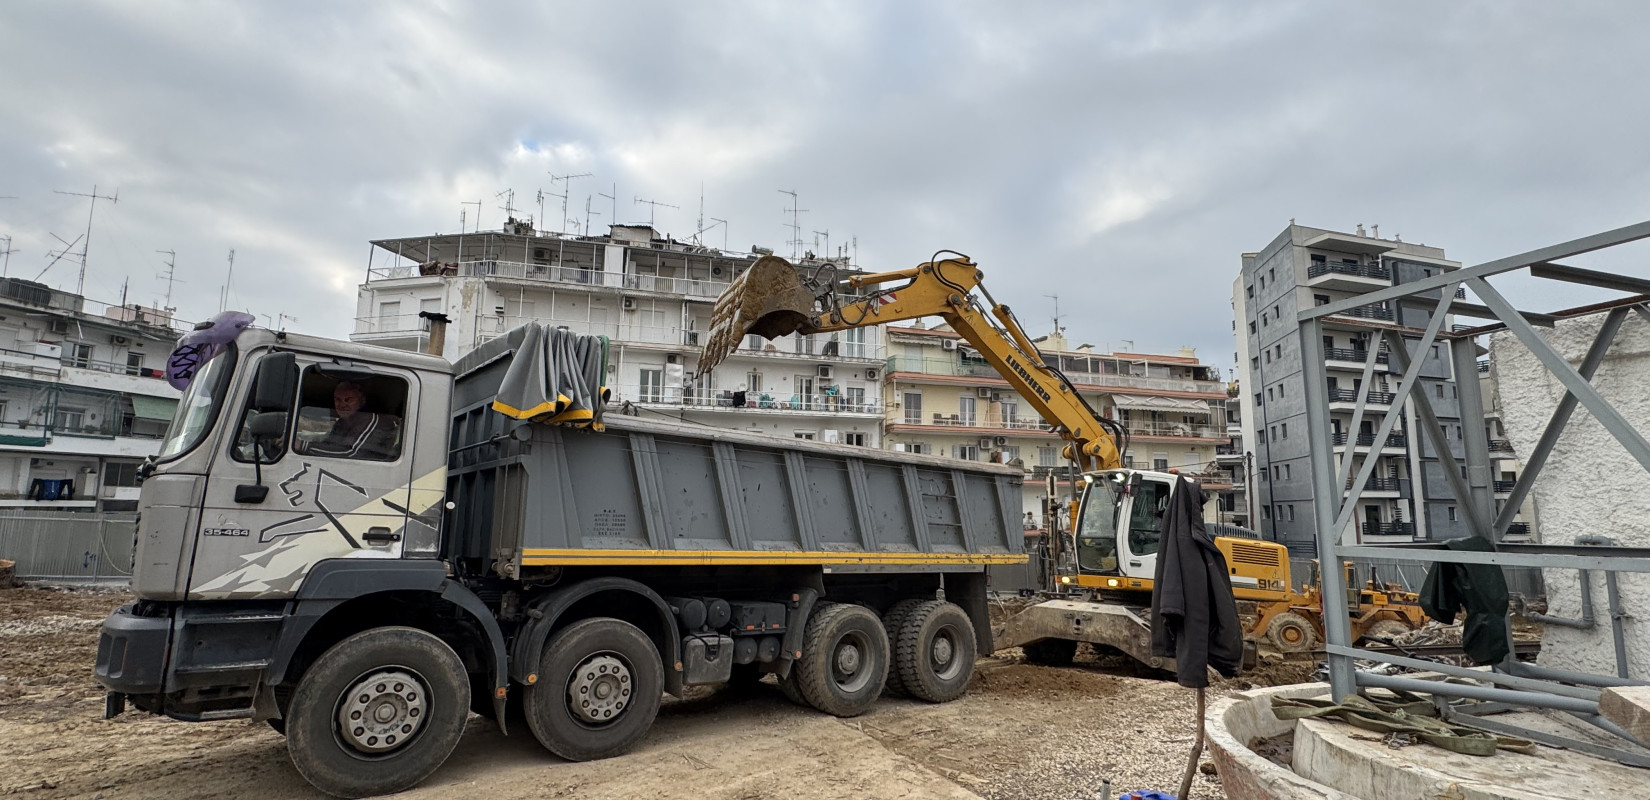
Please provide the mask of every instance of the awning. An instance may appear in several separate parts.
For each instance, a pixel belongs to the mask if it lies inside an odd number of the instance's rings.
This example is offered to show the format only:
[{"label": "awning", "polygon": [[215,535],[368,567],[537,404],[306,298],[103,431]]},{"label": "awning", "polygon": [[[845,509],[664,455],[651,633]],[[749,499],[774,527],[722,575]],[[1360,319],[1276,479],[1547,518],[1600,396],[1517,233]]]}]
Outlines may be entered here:
[{"label": "awning", "polygon": [[1206,401],[1182,398],[1117,394],[1112,396],[1113,403],[1118,407],[1132,410],[1170,412],[1188,414],[1210,414],[1210,407]]},{"label": "awning", "polygon": [[169,421],[174,418],[177,401],[172,399],[145,396],[141,395],[130,395],[134,417],[138,419]]}]

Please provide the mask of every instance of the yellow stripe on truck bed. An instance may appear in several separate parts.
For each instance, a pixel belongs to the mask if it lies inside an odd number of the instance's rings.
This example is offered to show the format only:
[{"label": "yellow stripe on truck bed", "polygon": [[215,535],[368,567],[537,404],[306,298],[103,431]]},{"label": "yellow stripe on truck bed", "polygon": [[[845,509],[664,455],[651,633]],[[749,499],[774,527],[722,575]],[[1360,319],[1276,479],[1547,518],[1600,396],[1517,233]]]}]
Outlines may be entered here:
[{"label": "yellow stripe on truck bed", "polygon": [[974,565],[1010,565],[1027,563],[1029,556],[1024,554],[794,551],[754,551],[750,550],[542,549],[529,548],[522,551],[521,563],[525,566],[571,565],[583,564],[592,565],[757,565],[780,564]]}]

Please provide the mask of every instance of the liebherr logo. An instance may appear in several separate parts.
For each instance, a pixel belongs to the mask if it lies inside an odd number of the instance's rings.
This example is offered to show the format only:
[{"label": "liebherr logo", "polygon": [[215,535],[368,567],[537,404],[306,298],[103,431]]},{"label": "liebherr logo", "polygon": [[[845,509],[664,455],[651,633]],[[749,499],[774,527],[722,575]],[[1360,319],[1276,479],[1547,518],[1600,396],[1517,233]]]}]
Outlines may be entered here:
[{"label": "liebherr logo", "polygon": [[1050,395],[1012,355],[1006,355],[1005,359],[1018,375],[1022,377],[1030,386],[1033,391],[1041,398],[1046,401],[1052,400]]}]

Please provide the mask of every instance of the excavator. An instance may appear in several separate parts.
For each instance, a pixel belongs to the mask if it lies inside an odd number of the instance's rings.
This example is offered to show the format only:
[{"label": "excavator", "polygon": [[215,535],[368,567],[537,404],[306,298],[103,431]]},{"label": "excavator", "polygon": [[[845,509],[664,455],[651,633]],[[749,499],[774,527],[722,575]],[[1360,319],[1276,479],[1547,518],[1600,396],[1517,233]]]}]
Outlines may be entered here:
[{"label": "excavator", "polygon": [[[1081,641],[1104,653],[1122,653],[1152,668],[1173,670],[1173,660],[1151,654],[1147,615],[1164,517],[1180,475],[1123,467],[1122,456],[1129,442],[1126,428],[1098,412],[1054,363],[1044,357],[1005,304],[997,302],[982,284],[983,272],[967,255],[942,250],[926,262],[910,269],[837,277],[834,265],[803,272],[781,257],[766,255],[737,277],[716,302],[698,370],[700,378],[738,349],[750,334],[772,339],[792,334],[817,334],[936,316],[969,343],[1066,443],[1061,453],[1081,471],[1083,488],[1070,524],[1071,536],[1051,536],[1056,583],[1048,593],[1053,596],[1004,620],[992,631],[998,650],[1021,646],[1030,662],[1052,665],[1070,664]],[[1250,639],[1264,636],[1285,652],[1310,649],[1322,633],[1320,605],[1309,589],[1297,593],[1291,585],[1288,555],[1283,545],[1251,538],[1216,536],[1215,543],[1225,556]],[[1394,617],[1390,611],[1373,610],[1365,624]]]}]

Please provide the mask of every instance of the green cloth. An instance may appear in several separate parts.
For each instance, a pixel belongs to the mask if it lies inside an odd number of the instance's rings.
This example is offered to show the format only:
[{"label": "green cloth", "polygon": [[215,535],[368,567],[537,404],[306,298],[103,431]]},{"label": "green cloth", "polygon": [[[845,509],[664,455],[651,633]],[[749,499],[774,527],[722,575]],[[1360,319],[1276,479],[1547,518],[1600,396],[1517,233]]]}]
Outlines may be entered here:
[{"label": "green cloth", "polygon": [[[1445,624],[1453,624],[1457,610],[1464,607],[1466,611],[1462,635],[1462,651],[1480,665],[1500,662],[1510,651],[1505,620],[1509,606],[1508,589],[1501,567],[1497,565],[1436,562],[1428,572],[1420,594],[1420,606],[1428,616]],[[1484,539],[1475,536],[1445,541],[1445,546],[1452,550],[1467,552],[1494,552],[1494,546]]]},{"label": "green cloth", "polygon": [[140,395],[129,395],[132,405],[135,418],[152,420],[169,421],[174,417],[177,401],[172,399],[152,397]]},{"label": "green cloth", "polygon": [[1534,743],[1513,737],[1499,736],[1438,720],[1436,708],[1422,697],[1405,692],[1394,699],[1349,695],[1341,705],[1321,698],[1288,698],[1275,696],[1271,699],[1274,716],[1285,721],[1306,718],[1334,717],[1361,729],[1384,734],[1405,734],[1453,752],[1476,756],[1492,756],[1499,749],[1528,753],[1534,752]]}]

